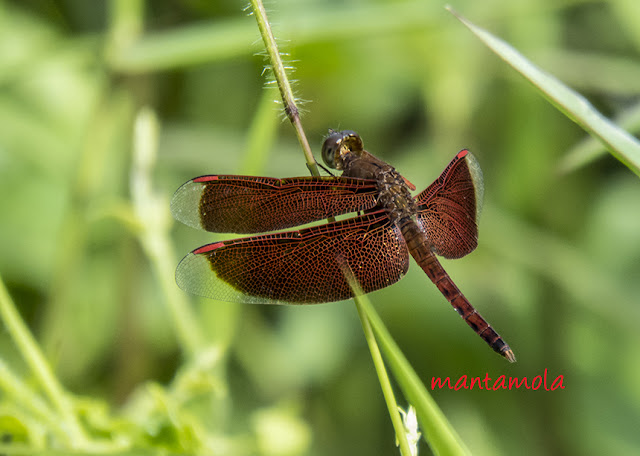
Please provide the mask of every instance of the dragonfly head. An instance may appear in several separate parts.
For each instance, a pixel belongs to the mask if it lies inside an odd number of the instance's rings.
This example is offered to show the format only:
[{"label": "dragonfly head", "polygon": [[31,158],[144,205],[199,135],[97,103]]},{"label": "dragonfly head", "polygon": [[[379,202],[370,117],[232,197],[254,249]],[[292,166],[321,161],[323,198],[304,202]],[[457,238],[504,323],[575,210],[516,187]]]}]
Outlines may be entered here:
[{"label": "dragonfly head", "polygon": [[350,130],[346,130],[337,132],[333,130],[329,130],[329,135],[324,142],[322,148],[322,154],[324,162],[328,167],[339,170],[344,169],[344,163],[347,156],[354,154],[357,156],[362,154],[364,150],[362,141],[358,134]]}]

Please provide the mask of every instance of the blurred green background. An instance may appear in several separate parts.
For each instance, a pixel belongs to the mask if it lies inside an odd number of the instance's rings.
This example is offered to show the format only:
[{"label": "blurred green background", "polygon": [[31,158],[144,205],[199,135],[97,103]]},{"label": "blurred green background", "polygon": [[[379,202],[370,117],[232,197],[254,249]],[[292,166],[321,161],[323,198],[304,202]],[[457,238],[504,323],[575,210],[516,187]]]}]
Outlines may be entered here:
[{"label": "blurred green background", "polygon": [[[184,296],[174,285],[172,270],[184,253],[221,237],[170,224],[167,202],[185,180],[203,174],[257,174],[282,177],[308,174],[293,131],[274,103],[278,91],[264,88],[262,47],[255,20],[244,11],[244,2],[228,0],[136,1],[0,1],[0,275],[60,381],[72,394],[90,435],[127,444],[153,455],[158,449],[185,454],[346,455],[398,454],[393,432],[353,303],[300,307],[241,306]],[[577,149],[598,150],[585,133],[540,96],[532,86],[486,48],[437,1],[384,1],[276,0],[266,5],[279,42],[291,65],[296,94],[303,102],[303,122],[316,156],[328,128],[357,130],[369,151],[390,162],[421,190],[434,180],[458,150],[469,147],[484,170],[485,198],[478,249],[466,258],[442,263],[459,287],[516,352],[518,363],[510,366],[468,329],[415,263],[404,280],[369,297],[427,387],[433,377],[488,376],[565,376],[563,391],[434,390],[433,396],[473,454],[631,455],[640,452],[640,367],[638,321],[640,314],[640,183],[634,174],[606,153],[584,166],[562,173],[563,160]],[[531,60],[589,98],[609,118],[637,112],[640,99],[640,4],[635,0],[493,0],[478,2],[459,0],[451,5],[472,21],[508,41]],[[5,387],[1,394],[0,419],[4,442],[23,440],[35,448],[57,447],[44,425]],[[132,137],[135,116],[145,105],[155,111],[160,123],[157,163],[149,172],[134,165]],[[0,333],[0,358],[26,387],[35,388],[33,376],[6,331]],[[199,336],[180,330],[175,308],[186,300]],[[152,199],[135,197],[140,181],[153,187]],[[631,120],[628,129],[637,134],[640,122]],[[423,441],[420,454],[430,454]]]}]

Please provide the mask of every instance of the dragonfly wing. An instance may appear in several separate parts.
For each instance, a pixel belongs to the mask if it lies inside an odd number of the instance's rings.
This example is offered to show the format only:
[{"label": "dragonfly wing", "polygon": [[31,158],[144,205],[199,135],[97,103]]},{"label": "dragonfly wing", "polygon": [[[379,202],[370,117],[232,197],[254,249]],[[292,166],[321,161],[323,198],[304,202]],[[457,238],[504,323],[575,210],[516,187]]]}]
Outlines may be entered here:
[{"label": "dragonfly wing", "polygon": [[459,258],[471,252],[476,248],[478,235],[477,222],[481,208],[483,192],[482,172],[475,158],[466,149],[457,154],[440,176],[428,188],[418,195],[417,200],[419,207],[418,217],[426,231],[435,253],[446,258]]},{"label": "dragonfly wing", "polygon": [[347,213],[370,209],[376,205],[376,186],[374,181],[353,178],[331,177],[304,177],[281,179],[264,177],[221,175],[211,175],[192,179],[180,187],[173,196],[171,203],[171,210],[174,218],[190,226],[212,232],[237,233],[256,233],[279,230]]},{"label": "dragonfly wing", "polygon": [[353,218],[300,230],[230,240],[207,245],[193,251],[182,260],[177,269],[176,278],[178,285],[183,289],[194,294],[225,301],[272,304],[307,304],[338,301],[352,297],[351,289],[343,273],[344,266],[348,266],[365,293],[380,289],[397,282],[406,272],[409,264],[407,247],[399,229],[391,223],[383,210]]}]

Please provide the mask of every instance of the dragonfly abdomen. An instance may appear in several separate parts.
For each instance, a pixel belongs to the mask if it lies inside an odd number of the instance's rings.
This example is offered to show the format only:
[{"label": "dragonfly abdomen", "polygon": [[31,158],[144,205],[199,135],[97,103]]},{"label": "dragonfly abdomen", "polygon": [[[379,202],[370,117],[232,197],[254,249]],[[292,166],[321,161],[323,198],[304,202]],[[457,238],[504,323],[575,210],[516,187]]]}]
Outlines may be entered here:
[{"label": "dragonfly abdomen", "polygon": [[437,287],[458,313],[477,334],[495,351],[511,362],[516,362],[515,355],[509,346],[482,316],[476,310],[458,288],[440,264],[432,250],[426,235],[414,218],[404,219],[400,226],[401,231],[411,254],[430,279]]}]

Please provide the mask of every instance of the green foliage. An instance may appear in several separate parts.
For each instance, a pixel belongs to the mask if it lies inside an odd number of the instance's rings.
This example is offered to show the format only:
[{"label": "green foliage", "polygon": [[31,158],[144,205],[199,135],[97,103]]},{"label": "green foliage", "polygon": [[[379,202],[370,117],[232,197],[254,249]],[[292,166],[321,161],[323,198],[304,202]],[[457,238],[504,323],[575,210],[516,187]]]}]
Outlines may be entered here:
[{"label": "green foliage", "polygon": [[[0,454],[114,454],[341,455],[398,454],[394,433],[352,303],[302,307],[259,307],[192,299],[175,288],[172,273],[180,257],[195,247],[221,238],[171,224],[167,201],[185,179],[208,173],[262,174],[280,177],[308,174],[291,126],[278,120],[277,91],[264,88],[262,49],[255,20],[235,1],[152,2],[112,0],[103,11],[93,1],[0,2],[0,275],[9,292],[0,297],[5,331],[0,336]],[[518,363],[510,366],[467,329],[416,265],[399,284],[369,296],[417,377],[430,387],[432,377],[492,376],[564,375],[564,391],[435,390],[432,396],[472,454],[586,454],[637,454],[640,407],[637,317],[640,291],[640,188],[635,174],[602,152],[613,149],[632,168],[638,164],[630,149],[589,139],[578,114],[565,106],[571,120],[547,102],[551,90],[534,88],[491,52],[437,1],[367,2],[279,1],[267,5],[276,38],[286,53],[295,95],[303,101],[305,131],[316,155],[328,127],[358,130],[368,150],[389,161],[420,189],[429,184],[458,150],[469,147],[483,167],[486,197],[477,252],[445,266],[452,278],[517,353]],[[483,38],[496,48],[495,36],[519,51],[506,60],[554,75],[633,135],[639,130],[640,15],[636,0],[459,1],[454,9],[493,34]],[[403,363],[387,351],[388,337],[378,341],[397,382],[396,398],[402,408],[425,400],[418,389],[412,393],[392,365]],[[586,128],[597,137],[615,128],[602,119]],[[434,436],[419,414],[421,435],[430,442]]]}]

